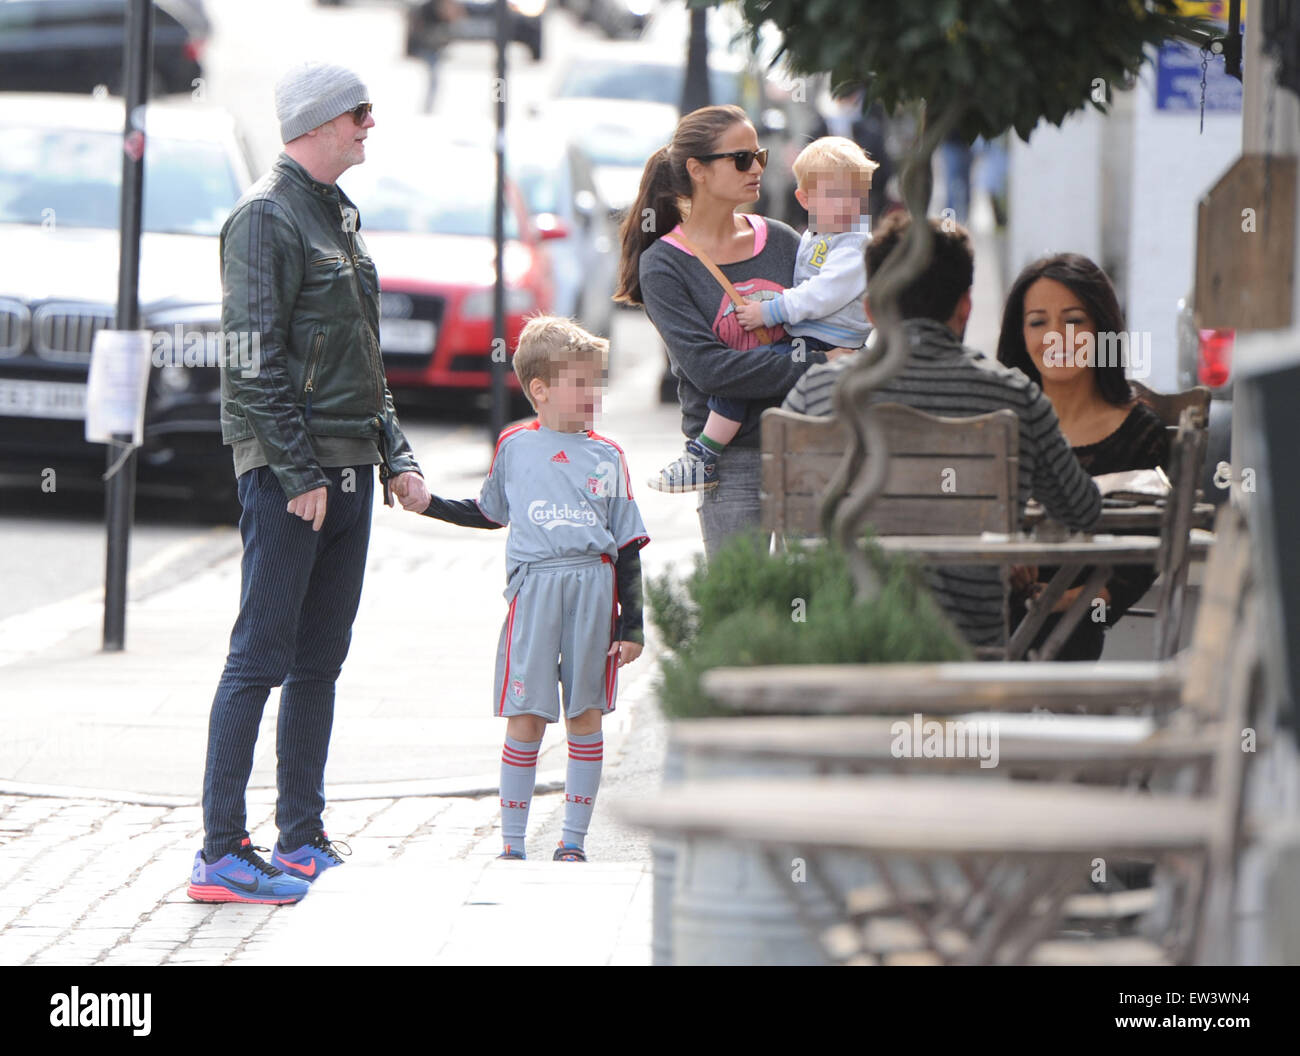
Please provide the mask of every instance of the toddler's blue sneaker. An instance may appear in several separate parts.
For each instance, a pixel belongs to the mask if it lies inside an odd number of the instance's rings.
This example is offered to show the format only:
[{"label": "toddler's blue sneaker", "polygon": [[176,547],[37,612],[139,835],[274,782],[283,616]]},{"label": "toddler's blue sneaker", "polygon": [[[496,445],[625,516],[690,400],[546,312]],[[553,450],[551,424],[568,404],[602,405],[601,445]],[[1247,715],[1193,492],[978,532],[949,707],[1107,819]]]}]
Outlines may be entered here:
[{"label": "toddler's blue sneaker", "polygon": [[267,849],[253,847],[250,839],[244,838],[239,848],[209,864],[201,851],[196,854],[187,893],[190,898],[199,902],[231,902],[273,904],[290,904],[301,900],[309,890],[308,882],[284,873],[261,858],[257,852]]},{"label": "toddler's blue sneaker", "polygon": [[282,852],[278,841],[271,862],[273,866],[310,884],[326,869],[343,864],[342,856],[351,855],[351,848],[344,841],[330,841],[326,833],[321,832],[308,843],[292,851]]},{"label": "toddler's blue sneaker", "polygon": [[695,440],[686,442],[684,454],[661,470],[658,476],[650,479],[648,483],[651,488],[664,492],[679,493],[714,489],[719,485],[718,456]]}]

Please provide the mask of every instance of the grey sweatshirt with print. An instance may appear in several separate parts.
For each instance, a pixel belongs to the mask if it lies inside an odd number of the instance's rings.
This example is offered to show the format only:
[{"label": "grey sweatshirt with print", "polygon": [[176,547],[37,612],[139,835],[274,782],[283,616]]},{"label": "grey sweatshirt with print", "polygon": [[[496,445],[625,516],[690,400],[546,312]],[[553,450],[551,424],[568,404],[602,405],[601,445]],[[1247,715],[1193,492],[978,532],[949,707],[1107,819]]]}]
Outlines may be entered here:
[{"label": "grey sweatshirt with print", "polygon": [[[759,345],[757,337],[742,330],[723,288],[699,260],[671,240],[671,233],[652,244],[642,255],[638,270],[646,313],[665,343],[678,384],[683,433],[691,439],[700,434],[708,414],[707,399],[711,395],[749,401],[748,411],[732,446],[756,448],[759,443],[759,420],[763,410],[779,403],[811,364],[825,362],[824,353],[802,351],[796,359],[783,328],[777,327],[772,346]],[[742,296],[755,298],[763,291],[781,291],[791,284],[800,236],[782,222],[760,218],[761,227],[756,227],[756,242],[762,246],[752,258],[719,266]]]}]

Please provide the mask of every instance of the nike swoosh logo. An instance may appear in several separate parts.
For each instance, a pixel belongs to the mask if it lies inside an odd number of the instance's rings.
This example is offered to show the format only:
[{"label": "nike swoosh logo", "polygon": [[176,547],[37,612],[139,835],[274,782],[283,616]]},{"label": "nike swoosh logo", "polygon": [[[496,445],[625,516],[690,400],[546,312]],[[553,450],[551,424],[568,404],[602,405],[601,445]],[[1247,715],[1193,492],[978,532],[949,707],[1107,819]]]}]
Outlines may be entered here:
[{"label": "nike swoosh logo", "polygon": [[258,882],[255,878],[248,882],[238,880],[230,876],[222,876],[221,878],[227,883],[247,893],[255,893],[258,887]]},{"label": "nike swoosh logo", "polygon": [[315,858],[311,858],[309,865],[304,865],[291,862],[281,859],[283,865],[309,877],[314,876],[317,866],[317,862]]}]

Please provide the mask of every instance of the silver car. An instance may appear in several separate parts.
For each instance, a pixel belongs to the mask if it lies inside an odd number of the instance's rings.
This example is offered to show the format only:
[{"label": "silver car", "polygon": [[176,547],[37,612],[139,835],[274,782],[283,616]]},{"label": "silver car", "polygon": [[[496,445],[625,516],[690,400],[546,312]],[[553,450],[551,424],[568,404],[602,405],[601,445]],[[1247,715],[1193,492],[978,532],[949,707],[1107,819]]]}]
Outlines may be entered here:
[{"label": "silver car", "polygon": [[575,144],[565,138],[561,130],[541,122],[531,122],[510,133],[507,155],[508,171],[524,197],[535,224],[543,235],[551,259],[555,313],[577,319],[587,330],[600,335],[609,335],[613,312],[618,254],[616,226],[610,215],[610,207],[598,190],[590,158]]}]

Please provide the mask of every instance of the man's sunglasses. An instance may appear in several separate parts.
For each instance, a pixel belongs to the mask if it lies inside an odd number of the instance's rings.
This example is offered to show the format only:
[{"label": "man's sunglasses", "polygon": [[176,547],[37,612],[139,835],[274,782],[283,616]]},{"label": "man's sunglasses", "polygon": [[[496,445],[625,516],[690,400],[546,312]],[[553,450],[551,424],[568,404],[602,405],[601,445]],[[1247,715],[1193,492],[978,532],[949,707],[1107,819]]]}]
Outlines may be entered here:
[{"label": "man's sunglasses", "polygon": [[349,111],[356,125],[359,126],[363,125],[368,115],[372,112],[373,104],[369,102],[364,102],[359,104],[353,109]]},{"label": "man's sunglasses", "polygon": [[761,167],[766,168],[769,154],[768,148],[763,148],[756,151],[742,150],[696,156],[696,161],[709,162],[723,158],[729,158],[733,160],[737,170],[741,172],[748,172],[756,159]]}]

